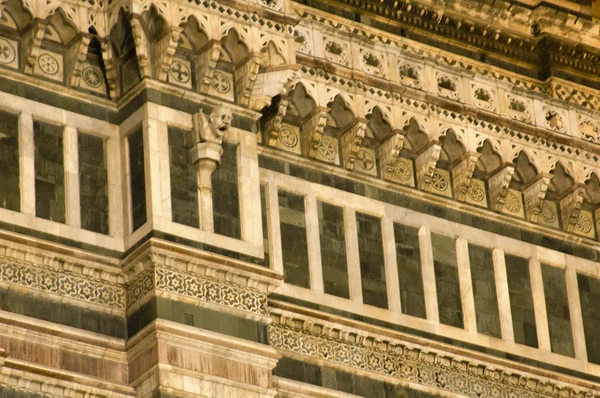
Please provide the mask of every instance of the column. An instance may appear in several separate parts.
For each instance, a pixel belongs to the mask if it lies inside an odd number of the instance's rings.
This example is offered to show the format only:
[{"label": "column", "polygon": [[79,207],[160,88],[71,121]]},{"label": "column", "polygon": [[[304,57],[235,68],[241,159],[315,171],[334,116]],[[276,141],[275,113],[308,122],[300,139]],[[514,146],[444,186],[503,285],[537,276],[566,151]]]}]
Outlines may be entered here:
[{"label": "column", "polygon": [[162,216],[161,195],[161,177],[159,157],[159,122],[154,117],[158,112],[158,107],[152,104],[146,104],[146,111],[143,122],[143,135],[144,155],[146,190],[146,208],[148,221],[152,221],[157,227]]},{"label": "column", "polygon": [[530,260],[529,265],[533,300],[538,341],[538,348],[544,350],[551,351],[551,347],[548,322],[547,316],[546,305],[542,274],[541,265],[536,251]]},{"label": "column", "polygon": [[121,150],[122,146],[119,139],[119,132],[117,128],[106,142],[107,151],[106,155],[107,161],[108,185],[109,211],[109,235],[115,237],[121,237],[125,236],[127,224],[125,220],[127,219],[124,209],[124,204],[129,202],[125,195],[127,183],[126,169]]},{"label": "column", "polygon": [[430,229],[426,226],[421,226],[418,231],[420,252],[425,303],[427,319],[439,324],[439,314],[435,272],[433,256],[433,252]]},{"label": "column", "polygon": [[384,255],[386,279],[388,306],[389,310],[396,312],[401,312],[401,298],[399,286],[399,279],[396,253],[394,227],[392,220],[386,217],[382,218],[382,235]]},{"label": "column", "polygon": [[587,354],[584,330],[579,292],[576,269],[573,267],[567,266],[565,273],[565,277],[568,300],[572,330],[575,355],[576,358],[583,361],[587,361]]},{"label": "column", "polygon": [[282,274],[283,274],[283,268],[282,249],[281,236],[280,219],[278,197],[278,188],[272,175],[266,187],[266,206],[269,213],[268,221],[271,233],[270,238],[272,247],[271,248],[271,265],[274,270]]},{"label": "column", "polygon": [[19,156],[20,178],[20,207],[21,213],[35,216],[35,166],[34,155],[35,149],[34,142],[33,119],[31,114],[25,113],[19,114]]},{"label": "column", "polygon": [[360,264],[357,226],[355,209],[348,207],[344,207],[344,222],[346,245],[346,251],[348,268],[349,290],[350,299],[358,303],[362,304],[363,300],[362,293],[362,288]]},{"label": "column", "polygon": [[80,197],[79,180],[78,142],[78,133],[76,128],[71,126],[66,126],[64,130],[64,166],[65,188],[65,198],[66,224],[76,227],[81,227]]},{"label": "column", "polygon": [[324,293],[324,288],[320,241],[319,223],[318,214],[317,199],[314,193],[309,193],[305,198],[305,213],[308,249],[310,278],[310,283],[311,289],[319,293]]},{"label": "column", "polygon": [[508,341],[514,342],[514,332],[513,327],[509,292],[505,259],[504,251],[495,247],[492,253],[493,257],[495,280],[500,323],[502,338]]},{"label": "column", "polygon": [[464,324],[466,331],[473,333],[477,333],[477,328],[475,307],[474,300],[468,246],[468,242],[462,238],[458,238],[456,241],[456,248],[458,272],[462,304]]}]

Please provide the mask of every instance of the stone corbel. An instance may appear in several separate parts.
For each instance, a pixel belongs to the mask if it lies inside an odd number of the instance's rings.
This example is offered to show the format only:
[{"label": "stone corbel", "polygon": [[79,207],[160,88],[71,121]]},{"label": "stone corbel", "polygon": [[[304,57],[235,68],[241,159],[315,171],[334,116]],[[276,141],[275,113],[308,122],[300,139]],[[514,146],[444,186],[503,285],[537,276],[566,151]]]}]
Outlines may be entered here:
[{"label": "stone corbel", "polygon": [[103,62],[106,75],[106,79],[109,92],[111,98],[114,99],[118,98],[120,95],[120,91],[118,81],[117,69],[115,65],[115,58],[112,47],[111,40],[108,36],[100,41]]},{"label": "stone corbel", "polygon": [[276,147],[281,129],[281,124],[284,117],[286,113],[289,102],[288,100],[282,98],[277,106],[278,111],[273,117],[266,122],[264,128],[267,145],[272,147]]},{"label": "stone corbel", "polygon": [[524,200],[526,208],[527,217],[530,222],[537,223],[541,212],[541,208],[547,192],[547,190],[551,180],[551,175],[543,173],[537,177],[537,179],[531,183],[523,191]]},{"label": "stone corbel", "polygon": [[507,195],[509,186],[515,171],[514,165],[510,164],[504,164],[497,173],[488,178],[488,183],[490,199],[492,210],[497,211],[501,211],[504,207],[506,195]]},{"label": "stone corbel", "polygon": [[230,127],[232,119],[232,115],[231,110],[221,105],[213,110],[209,116],[200,111],[193,115],[193,123],[194,129],[193,134],[194,144],[190,150],[189,155],[191,162],[195,164],[197,168],[197,178],[199,205],[199,209],[201,220],[201,228],[208,231],[214,231],[213,218],[212,187],[212,183],[211,176],[221,162],[221,156],[223,152],[222,145],[222,141],[223,137]]},{"label": "stone corbel", "polygon": [[23,35],[22,44],[22,52],[24,61],[23,64],[23,71],[27,74],[32,74],[36,63],[47,26],[47,21],[35,18],[29,30]]},{"label": "stone corbel", "polygon": [[250,101],[263,57],[261,54],[252,54],[244,63],[236,68],[235,73],[235,91],[236,101],[238,105],[246,107],[250,106]]},{"label": "stone corbel", "polygon": [[152,77],[152,73],[150,61],[150,43],[144,29],[140,18],[133,15],[130,21],[136,50],[136,54],[142,79]]},{"label": "stone corbel", "polygon": [[429,185],[441,153],[441,145],[436,142],[432,142],[421,154],[416,157],[415,163],[417,182],[419,189],[426,189]]},{"label": "stone corbel", "polygon": [[467,199],[467,194],[477,162],[479,158],[480,154],[476,152],[470,152],[463,155],[459,161],[451,171],[455,195],[456,200],[463,202]]},{"label": "stone corbel", "polygon": [[156,78],[161,81],[166,81],[168,76],[169,69],[170,69],[183,28],[179,27],[174,27],[166,35],[155,44],[154,53]]},{"label": "stone corbel", "polygon": [[199,92],[203,94],[207,94],[209,90],[216,66],[220,56],[222,48],[219,42],[213,40],[205,46],[203,50],[196,58],[195,74]]},{"label": "stone corbel", "polygon": [[363,144],[366,134],[367,124],[365,120],[357,119],[341,134],[341,143],[342,159],[344,168],[348,170],[354,170],[356,161],[357,155]]},{"label": "stone corbel", "polygon": [[251,96],[249,103],[249,107],[254,110],[260,111],[265,107],[271,104],[273,98],[278,95],[282,96],[287,94],[296,82],[300,79],[300,75],[294,70],[280,70],[278,71],[266,72],[258,75],[254,84]]},{"label": "stone corbel", "polygon": [[573,232],[578,222],[584,198],[585,187],[577,186],[560,200],[560,208],[563,230],[567,232]]},{"label": "stone corbel", "polygon": [[387,140],[379,146],[379,158],[381,163],[382,177],[387,180],[393,180],[393,176],[404,142],[404,136],[401,134],[396,132]]},{"label": "stone corbel", "polygon": [[68,75],[67,80],[68,84],[72,87],[77,87],[79,86],[83,65],[86,59],[88,48],[91,38],[85,35],[82,35],[73,41],[66,52],[65,59],[65,66],[66,66]]},{"label": "stone corbel", "polygon": [[304,137],[306,152],[306,156],[310,158],[316,158],[320,147],[325,128],[328,120],[328,108],[317,107],[302,125],[302,133]]}]

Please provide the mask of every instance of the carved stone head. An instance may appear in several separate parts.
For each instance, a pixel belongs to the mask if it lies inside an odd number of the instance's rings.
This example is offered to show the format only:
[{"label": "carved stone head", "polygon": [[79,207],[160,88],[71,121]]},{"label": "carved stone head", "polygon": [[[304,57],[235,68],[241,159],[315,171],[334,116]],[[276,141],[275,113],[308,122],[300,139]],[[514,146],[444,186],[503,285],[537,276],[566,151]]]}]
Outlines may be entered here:
[{"label": "carved stone head", "polygon": [[214,108],[210,115],[210,124],[218,138],[222,138],[231,126],[232,118],[232,114],[231,110],[227,107],[223,105],[219,105],[218,107]]}]

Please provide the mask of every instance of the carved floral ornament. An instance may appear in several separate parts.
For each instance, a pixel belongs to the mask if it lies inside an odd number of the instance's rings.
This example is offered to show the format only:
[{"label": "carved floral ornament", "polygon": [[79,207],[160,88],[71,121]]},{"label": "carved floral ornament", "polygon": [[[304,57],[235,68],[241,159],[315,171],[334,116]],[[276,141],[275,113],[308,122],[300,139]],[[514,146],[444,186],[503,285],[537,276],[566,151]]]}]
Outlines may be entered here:
[{"label": "carved floral ornament", "polygon": [[484,87],[480,86],[472,86],[473,99],[474,105],[480,108],[491,111],[495,110],[496,106],[495,96],[493,94],[490,90]]},{"label": "carved floral ornament", "polygon": [[417,88],[421,88],[421,73],[419,68],[415,66],[411,65],[407,63],[403,63],[399,68],[399,72],[400,78],[401,83],[410,87]]},{"label": "carved floral ornament", "polygon": [[363,70],[368,73],[376,75],[383,75],[383,67],[384,65],[383,58],[379,55],[371,51],[361,51],[361,65]]},{"label": "carved floral ornament", "polygon": [[591,398],[595,397],[592,391],[573,387],[547,379],[542,379],[528,374],[509,371],[454,355],[427,350],[422,347],[394,340],[322,321],[318,319],[299,319],[286,312],[282,314],[276,309],[269,329],[270,343],[280,351],[306,355],[319,361],[323,360],[350,367],[362,372],[371,372],[474,398],[523,398],[562,397]]},{"label": "carved floral ornament", "polygon": [[342,64],[347,64],[347,56],[348,50],[346,44],[341,43],[330,39],[325,40],[325,58],[331,61]]},{"label": "carved floral ornament", "polygon": [[448,76],[440,74],[437,78],[437,82],[438,92],[442,97],[446,97],[452,99],[458,99],[458,92],[456,80]]},{"label": "carved floral ornament", "polygon": [[565,122],[562,114],[556,110],[550,109],[545,109],[544,113],[544,117],[546,122],[547,127],[555,131],[564,132],[566,128]]},{"label": "carved floral ornament", "polygon": [[579,131],[582,137],[587,140],[593,142],[598,142],[600,135],[600,129],[599,124],[589,119],[581,119],[579,126]]}]

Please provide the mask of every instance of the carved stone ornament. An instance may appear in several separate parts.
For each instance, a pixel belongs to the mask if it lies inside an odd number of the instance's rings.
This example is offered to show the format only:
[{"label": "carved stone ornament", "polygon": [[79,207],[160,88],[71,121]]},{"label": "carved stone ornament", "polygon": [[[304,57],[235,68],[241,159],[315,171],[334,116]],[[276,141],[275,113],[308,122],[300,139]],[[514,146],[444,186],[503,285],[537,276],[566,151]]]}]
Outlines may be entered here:
[{"label": "carved stone ornament", "polygon": [[209,91],[218,60],[222,50],[221,44],[217,41],[213,41],[205,46],[205,50],[196,57],[195,68],[196,79],[200,93],[206,94]]},{"label": "carved stone ornament", "polygon": [[270,105],[273,98],[278,95],[283,96],[287,94],[300,79],[300,74],[293,70],[287,70],[281,70],[262,73],[257,76],[255,81],[249,103],[250,110],[251,109],[259,111],[265,107]]},{"label": "carved stone ornament", "polygon": [[83,69],[83,65],[86,59],[88,48],[91,38],[87,36],[82,36],[72,42],[67,51],[65,57],[65,65],[67,69],[68,77],[67,82],[72,87],[79,87]]},{"label": "carved stone ornament", "polygon": [[218,105],[208,117],[204,112],[200,111],[193,115],[193,123],[194,129],[193,133],[195,144],[189,151],[190,158],[197,168],[197,177],[199,204],[199,213],[201,216],[201,226],[204,230],[213,231],[214,227],[213,222],[212,185],[211,176],[221,162],[221,156],[223,152],[222,145],[223,137],[230,127],[232,120],[232,113],[230,109],[224,105]]},{"label": "carved stone ornament", "polygon": [[441,145],[433,142],[429,147],[420,154],[415,160],[416,174],[418,187],[421,189],[425,189],[431,184],[436,165],[439,159],[441,152]]},{"label": "carved stone ornament", "polygon": [[547,174],[538,175],[538,178],[523,190],[525,205],[529,222],[537,223],[542,210],[542,206],[551,180],[551,175]]},{"label": "carved stone ornament", "polygon": [[500,211],[504,208],[506,195],[507,195],[509,185],[515,172],[515,166],[508,164],[503,167],[495,174],[488,179],[489,191],[490,198],[492,209],[495,211]]},{"label": "carved stone ornament", "polygon": [[395,132],[390,138],[380,145],[379,150],[379,158],[381,163],[382,177],[387,180],[393,180],[400,155],[404,142],[404,135]]},{"label": "carved stone ornament", "polygon": [[581,207],[583,203],[585,188],[578,186],[565,195],[560,201],[560,210],[563,227],[563,230],[567,232],[574,232],[575,229],[579,220],[579,216],[581,211]]},{"label": "carved stone ornament", "polygon": [[451,173],[454,187],[455,199],[462,202],[466,201],[468,192],[471,186],[471,182],[477,161],[479,158],[480,154],[476,152],[472,152],[464,155],[462,160],[452,169]]},{"label": "carved stone ornament", "polygon": [[259,70],[264,58],[262,53],[251,55],[247,61],[242,65],[236,68],[235,72],[235,97],[238,105],[248,107],[250,106],[251,98],[258,75]]},{"label": "carved stone ornament", "polygon": [[23,35],[21,47],[21,51],[23,60],[23,71],[27,74],[32,74],[40,52],[42,41],[44,37],[48,23],[47,21],[35,19],[27,32]]},{"label": "carved stone ornament", "polygon": [[595,394],[590,390],[577,386],[567,385],[522,371],[518,372],[509,371],[504,368],[474,360],[467,359],[457,354],[440,353],[431,348],[365,332],[361,330],[322,321],[318,319],[308,319],[279,310],[273,314],[274,320],[269,329],[270,343],[281,352],[303,355],[319,362],[326,361],[356,372],[370,372],[384,376],[445,391],[447,394],[464,396],[474,398],[492,398],[499,397],[514,398],[571,397],[592,398]]},{"label": "carved stone ornament", "polygon": [[324,132],[328,119],[328,108],[316,108],[313,112],[302,125],[302,132],[305,138],[306,156],[310,158],[316,158],[319,150]]},{"label": "carved stone ornament", "polygon": [[366,135],[367,123],[364,121],[357,119],[341,136],[341,142],[343,165],[348,170],[354,170],[358,154],[363,144],[364,139]]},{"label": "carved stone ornament", "polygon": [[282,127],[282,121],[286,113],[289,101],[285,99],[281,99],[277,107],[278,110],[276,115],[275,115],[269,120],[265,124],[264,131],[268,146],[276,147],[279,140],[280,135]]}]

